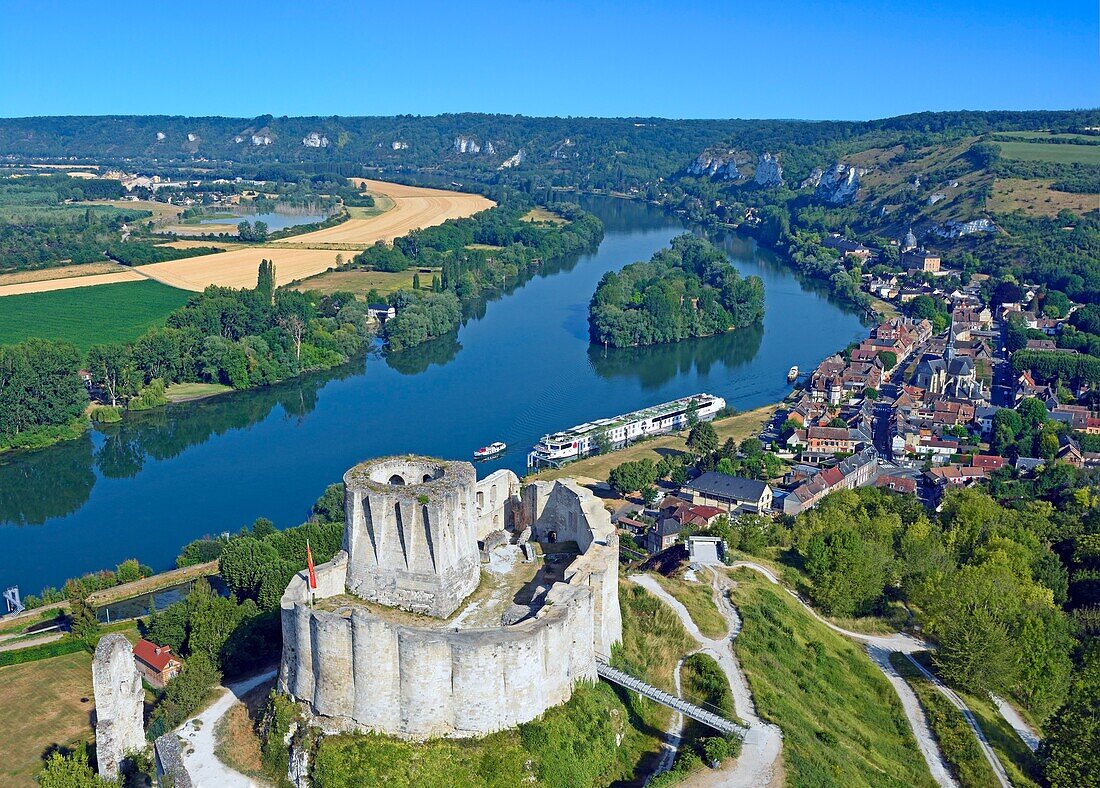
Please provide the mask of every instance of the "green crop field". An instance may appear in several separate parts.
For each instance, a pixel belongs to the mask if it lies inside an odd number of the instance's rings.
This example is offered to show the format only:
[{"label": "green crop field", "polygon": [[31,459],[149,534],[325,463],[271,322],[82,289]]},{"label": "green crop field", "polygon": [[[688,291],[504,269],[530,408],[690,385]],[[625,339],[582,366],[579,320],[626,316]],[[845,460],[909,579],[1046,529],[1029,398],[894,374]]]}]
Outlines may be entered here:
[{"label": "green crop field", "polygon": [[192,294],[152,281],[109,284],[39,293],[0,297],[0,344],[14,343],[31,337],[70,341],[83,351],[96,343],[131,341],[153,326],[163,324],[168,314],[185,303]]},{"label": "green crop field", "polygon": [[1056,144],[1037,142],[1013,141],[998,141],[1002,156],[1007,159],[1065,164],[1080,163],[1100,166],[1100,145]]}]

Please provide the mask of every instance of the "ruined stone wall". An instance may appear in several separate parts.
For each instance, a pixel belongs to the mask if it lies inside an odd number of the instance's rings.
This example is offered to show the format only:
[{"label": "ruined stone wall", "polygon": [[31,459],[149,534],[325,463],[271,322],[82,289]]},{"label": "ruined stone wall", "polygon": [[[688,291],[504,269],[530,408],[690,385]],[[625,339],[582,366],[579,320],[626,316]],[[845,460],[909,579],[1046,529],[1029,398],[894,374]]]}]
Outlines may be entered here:
[{"label": "ruined stone wall", "polygon": [[475,497],[476,519],[476,533],[478,541],[483,541],[489,533],[510,528],[514,525],[513,505],[520,492],[520,483],[515,473],[506,469],[501,469],[478,481],[476,485]]},{"label": "ruined stone wall", "polygon": [[104,636],[98,643],[92,663],[92,676],[96,714],[96,754],[100,775],[108,779],[118,778],[120,766],[128,753],[144,750],[146,744],[143,725],[143,710],[144,692],[129,640],[123,634],[115,633]]}]

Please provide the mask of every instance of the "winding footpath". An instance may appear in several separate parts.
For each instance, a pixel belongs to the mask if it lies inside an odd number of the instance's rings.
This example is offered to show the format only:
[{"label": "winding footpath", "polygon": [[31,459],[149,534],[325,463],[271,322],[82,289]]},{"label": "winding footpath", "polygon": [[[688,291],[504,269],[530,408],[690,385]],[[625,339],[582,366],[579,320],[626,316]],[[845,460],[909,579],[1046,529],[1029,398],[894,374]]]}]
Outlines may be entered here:
[{"label": "winding footpath", "polygon": [[[741,752],[733,769],[710,773],[714,778],[709,784],[740,788],[765,786],[771,783],[776,774],[778,757],[782,748],[782,734],[777,726],[765,722],[757,716],[750,691],[732,649],[732,641],[740,630],[740,619],[729,603],[720,607],[729,627],[729,635],[716,640],[705,637],[698,628],[684,606],[660,586],[651,575],[630,575],[629,580],[644,588],[667,605],[677,614],[687,631],[700,647],[697,651],[707,654],[716,660],[726,676],[731,688],[736,715],[747,724],[749,731],[743,740]],[[712,582],[717,590],[717,574]],[[724,598],[724,594],[718,593],[718,598]]]},{"label": "winding footpath", "polygon": [[[951,774],[914,693],[907,683],[894,669],[890,662],[890,653],[901,652],[962,715],[978,741],[981,749],[1002,788],[1009,788],[1011,784],[1004,769],[972,712],[959,695],[912,657],[914,653],[929,650],[929,644],[901,632],[886,636],[871,635],[843,629],[824,618],[796,593],[782,584],[771,570],[754,562],[740,561],[732,564],[731,568],[747,568],[763,575],[771,582],[780,586],[817,620],[835,632],[863,643],[871,658],[886,676],[898,694],[918,744],[935,780],[942,786],[958,786],[957,782]],[[995,698],[999,711],[1029,748],[1034,751],[1038,746],[1038,736],[1006,702]]]},{"label": "winding footpath", "polygon": [[196,787],[215,786],[222,788],[256,788],[260,784],[230,767],[216,756],[216,736],[218,724],[224,716],[241,697],[260,684],[275,678],[277,671],[272,670],[227,686],[217,700],[197,716],[187,721],[177,730],[177,734],[182,740],[183,764]]}]

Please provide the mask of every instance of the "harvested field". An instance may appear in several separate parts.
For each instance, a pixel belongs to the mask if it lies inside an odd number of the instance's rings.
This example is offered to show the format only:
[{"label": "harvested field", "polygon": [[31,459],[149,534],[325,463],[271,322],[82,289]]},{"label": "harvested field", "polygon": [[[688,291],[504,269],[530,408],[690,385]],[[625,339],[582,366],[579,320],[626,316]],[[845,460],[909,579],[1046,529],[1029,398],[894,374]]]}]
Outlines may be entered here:
[{"label": "harvested field", "polygon": [[194,291],[201,291],[211,284],[236,288],[251,288],[256,285],[257,271],[260,261],[264,259],[273,260],[276,268],[276,278],[279,285],[323,272],[335,265],[336,252],[329,250],[307,249],[286,249],[253,246],[216,254],[141,266],[142,274],[174,287]]},{"label": "harvested field", "polygon": [[[294,289],[302,292],[313,290],[328,294],[340,291],[353,293],[364,297],[372,288],[384,295],[401,289],[412,290],[412,281],[417,269],[409,269],[402,272],[389,272],[358,270],[326,272],[309,278],[295,285]],[[433,274],[420,274],[421,288],[430,286]]]},{"label": "harvested field", "polygon": [[175,241],[169,242],[157,245],[160,246],[178,249],[185,249],[213,247],[226,251],[230,251],[241,248],[248,248],[247,244],[233,242],[209,241],[197,239],[191,240],[182,239]]},{"label": "harvested field", "polygon": [[96,205],[106,204],[123,210],[141,210],[150,211],[153,215],[150,220],[157,224],[162,224],[173,221],[183,212],[183,207],[156,201],[136,200],[98,200],[79,204]]},{"label": "harvested field", "polygon": [[12,284],[0,285],[0,297],[39,293],[77,288],[120,283],[141,281],[145,278],[134,271],[122,267],[114,272],[83,276],[73,276],[24,282],[19,284]]},{"label": "harvested field", "polygon": [[415,229],[439,225],[448,219],[463,218],[491,207],[495,204],[484,196],[360,179],[353,179],[359,187],[371,192],[384,194],[393,200],[394,208],[371,218],[359,219],[353,218],[337,226],[292,237],[295,243],[347,243],[368,246],[379,240],[388,242]]},{"label": "harvested field", "polygon": [[111,262],[103,262],[19,271],[10,273],[0,274],[0,286],[3,286],[94,275],[130,271],[127,267]]},{"label": "harvested field", "polygon": [[238,288],[255,286],[258,263],[263,259],[274,260],[278,285],[323,273],[335,265],[335,257],[339,250],[348,259],[347,252],[364,248],[380,240],[388,242],[415,229],[438,225],[451,218],[462,218],[494,206],[493,202],[482,196],[360,179],[354,179],[358,186],[392,200],[393,208],[380,214],[368,215],[373,209],[355,209],[352,219],[333,227],[290,237],[266,246],[250,246],[218,254],[142,266],[141,273],[171,286],[199,292],[211,284]]}]

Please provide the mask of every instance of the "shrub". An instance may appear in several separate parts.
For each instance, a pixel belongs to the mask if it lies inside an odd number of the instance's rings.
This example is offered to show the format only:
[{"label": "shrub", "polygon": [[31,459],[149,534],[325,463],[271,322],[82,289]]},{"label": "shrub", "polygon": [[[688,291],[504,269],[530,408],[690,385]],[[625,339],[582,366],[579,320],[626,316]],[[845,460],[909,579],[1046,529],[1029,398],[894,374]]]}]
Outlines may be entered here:
[{"label": "shrub", "polygon": [[112,423],[116,423],[122,420],[121,410],[116,407],[103,405],[94,407],[90,412],[90,417],[93,422],[103,424]]}]

